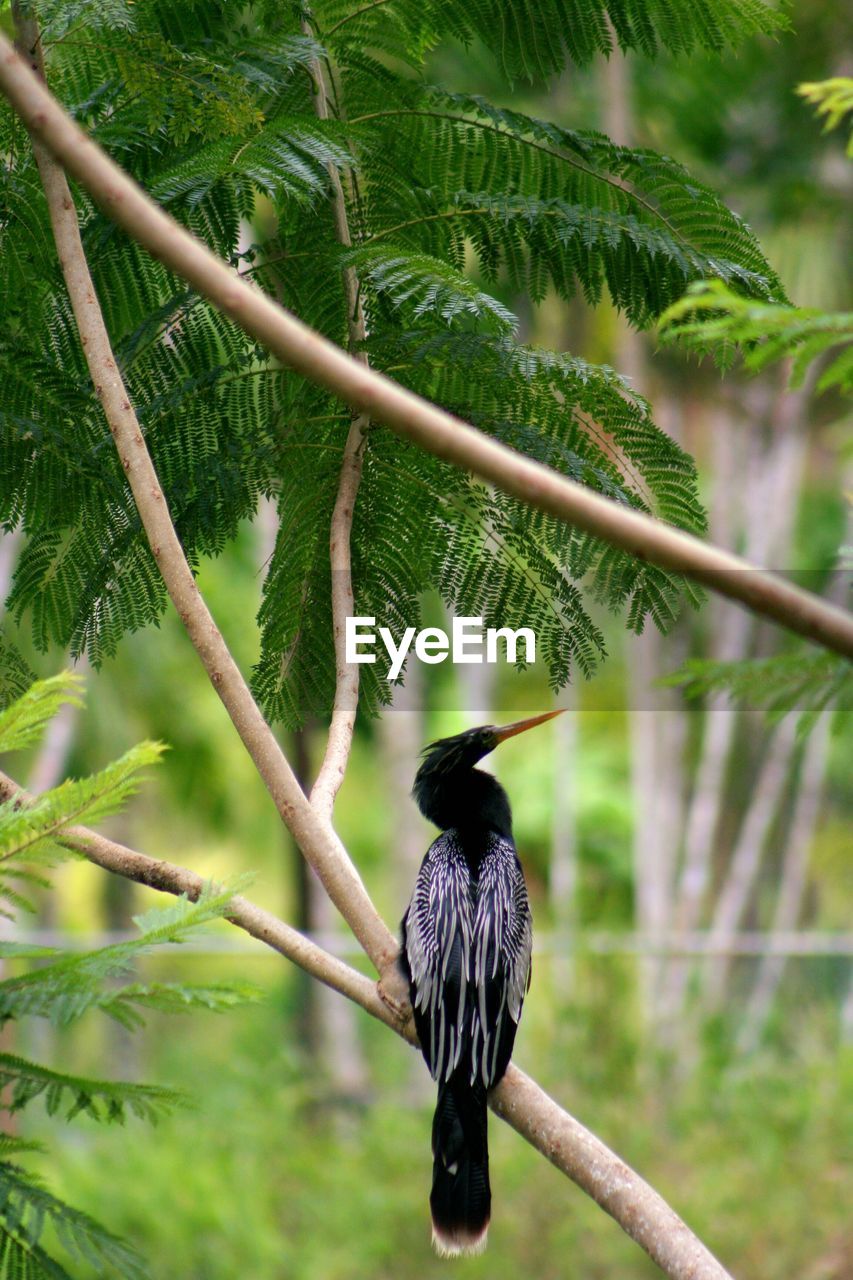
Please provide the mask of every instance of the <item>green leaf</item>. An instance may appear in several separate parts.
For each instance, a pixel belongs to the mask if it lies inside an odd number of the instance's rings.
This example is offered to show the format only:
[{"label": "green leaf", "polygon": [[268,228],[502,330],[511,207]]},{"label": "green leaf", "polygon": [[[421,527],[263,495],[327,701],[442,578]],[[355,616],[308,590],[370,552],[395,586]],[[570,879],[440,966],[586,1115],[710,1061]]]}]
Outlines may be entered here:
[{"label": "green leaf", "polygon": [[[853,79],[846,77],[836,77],[820,82],[801,83],[797,88],[797,93],[817,108],[817,114],[824,117],[824,132],[831,131],[838,127],[847,116],[853,113]],[[853,158],[853,129],[847,145],[847,155]]]},{"label": "green leaf", "polygon": [[853,708],[853,664],[834,654],[799,651],[770,658],[731,662],[692,659],[659,683],[682,687],[687,698],[700,699],[711,693],[727,693],[730,698],[743,700],[762,709],[772,724],[789,714],[798,712],[797,732],[801,736],[808,734],[824,710],[833,710],[836,719],[849,714]]},{"label": "green leaf", "polygon": [[2,1053],[0,1057],[0,1087],[9,1087],[11,1091],[6,1104],[11,1113],[22,1110],[36,1098],[43,1097],[48,1116],[64,1112],[64,1118],[69,1120],[81,1112],[98,1121],[124,1123],[127,1112],[151,1123],[178,1106],[187,1105],[188,1099],[178,1091],[157,1086],[126,1082],[92,1080],[56,1071],[14,1055]]},{"label": "green leaf", "polygon": [[184,942],[199,929],[226,914],[235,890],[209,887],[195,903],[183,896],[140,917],[140,937],[89,952],[65,955],[48,964],[0,981],[0,1020],[30,1016],[48,1017],[55,1025],[64,1026],[96,1007],[129,1027],[141,1024],[141,1008],[180,1013],[196,1006],[220,1012],[257,996],[256,989],[246,984],[150,984],[132,983],[116,986],[105,986],[105,980],[125,977],[131,970],[136,959],[156,945]]},{"label": "green leaf", "polygon": [[80,780],[69,780],[38,797],[24,807],[19,807],[15,798],[0,805],[0,862],[37,852],[39,842],[58,835],[65,826],[85,822],[94,823],[119,809],[137,790],[144,777],[144,770],[158,762],[165,748],[160,743],[142,742],[93,776]]},{"label": "green leaf", "polygon": [[0,752],[4,753],[29,746],[40,737],[47,724],[56,714],[63,704],[82,705],[82,679],[68,671],[35,683],[19,696],[15,702],[0,713]]},{"label": "green leaf", "polygon": [[828,356],[817,385],[820,390],[835,388],[848,393],[853,389],[853,312],[837,313],[753,301],[735,294],[720,281],[709,281],[692,285],[686,295],[667,310],[661,318],[660,336],[664,343],[682,345],[700,354],[712,352],[723,367],[732,363],[737,352],[742,352],[745,368],[756,374],[771,364],[786,359],[792,360],[791,387],[801,386],[813,362]]},{"label": "green leaf", "polygon": [[560,72],[570,61],[583,66],[599,54],[609,56],[614,50],[614,37],[619,48],[654,56],[664,48],[683,54],[699,47],[716,51],[761,32],[772,33],[788,25],[784,13],[757,0],[694,0],[689,4],[672,4],[662,0],[515,0],[510,4],[495,0],[399,0],[392,6],[364,4],[354,6],[345,0],[324,0],[314,9],[326,41],[332,47],[353,44],[408,58],[414,62],[442,36],[479,42],[495,56],[508,80],[542,81]]},{"label": "green leaf", "polygon": [[5,1274],[15,1276],[14,1266],[37,1267],[19,1273],[28,1276],[66,1277],[67,1273],[41,1250],[40,1241],[46,1224],[50,1223],[60,1244],[74,1260],[110,1275],[130,1280],[144,1280],[145,1274],[140,1257],[133,1249],[104,1228],[88,1215],[71,1207],[50,1193],[38,1176],[11,1163],[1,1162],[0,1167],[0,1227],[5,1237],[0,1245],[0,1266]]}]

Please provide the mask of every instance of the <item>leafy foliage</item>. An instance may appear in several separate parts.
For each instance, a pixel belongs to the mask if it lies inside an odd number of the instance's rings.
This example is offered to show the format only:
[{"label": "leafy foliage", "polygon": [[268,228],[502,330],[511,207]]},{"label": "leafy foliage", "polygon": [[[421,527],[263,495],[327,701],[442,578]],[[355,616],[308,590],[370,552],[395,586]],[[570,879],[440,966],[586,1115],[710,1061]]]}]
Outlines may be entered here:
[{"label": "leafy foliage", "polygon": [[[129,1028],[139,1026],[145,1009],[176,1012],[195,1007],[223,1010],[254,996],[245,984],[142,983],[130,980],[135,960],[154,946],[183,941],[226,912],[234,891],[211,888],[193,902],[183,898],[138,917],[139,936],[95,951],[64,955],[55,950],[7,941],[0,943],[0,957],[14,965],[27,960],[36,963],[22,972],[5,973],[0,982],[0,1023],[40,1015],[63,1027],[92,1009],[99,1009]],[[142,1264],[135,1252],[92,1219],[55,1198],[36,1175],[11,1159],[37,1148],[11,1138],[0,1140],[0,1275],[50,1280],[71,1275],[41,1244],[44,1227],[49,1223],[62,1249],[74,1260],[88,1264],[98,1276],[142,1277]],[[89,778],[66,782],[22,806],[13,800],[0,804],[0,894],[9,908],[29,906],[18,885],[47,885],[31,867],[52,861],[63,852],[55,845],[65,827],[82,819],[97,819],[121,806],[138,786],[141,770],[157,761],[162,748],[148,742]],[[177,1091],[159,1086],[85,1078],[5,1052],[0,1055],[0,1089],[6,1090],[4,1109],[16,1113],[41,1097],[49,1114],[69,1120],[82,1113],[105,1123],[123,1123],[128,1114],[152,1122],[185,1100]],[[64,701],[79,701],[79,680],[66,674],[35,684],[0,715],[0,754],[33,744]]]},{"label": "leafy foliage", "polygon": [[712,351],[723,366],[732,363],[738,351],[743,350],[745,368],[755,373],[784,358],[791,359],[790,386],[801,386],[813,362],[827,356],[816,382],[818,391],[834,388],[847,393],[853,391],[853,312],[837,313],[751,301],[735,294],[719,281],[692,285],[685,297],[668,308],[661,319],[661,337],[664,342],[680,343],[701,354]]},{"label": "leafy foliage", "polygon": [[0,629],[0,709],[4,708],[25,692],[35,679],[35,675],[17,646]]},{"label": "leafy foliage", "polygon": [[[140,744],[96,774],[82,780],[67,780],[22,808],[14,798],[0,804],[0,895],[12,906],[28,910],[32,906],[24,891],[46,885],[37,868],[63,855],[50,838],[59,835],[64,827],[81,821],[96,821],[117,810],[135,792],[146,768],[157,762],[163,750],[162,745],[148,742]],[[65,701],[79,703],[80,679],[65,673],[33,685],[14,703],[0,714],[0,752],[12,751],[32,744]],[[0,914],[10,914],[1,907]]]},{"label": "leafy foliage", "polygon": [[187,1102],[183,1095],[167,1088],[136,1083],[92,1080],[56,1071],[13,1055],[0,1053],[0,1085],[11,1088],[7,1105],[10,1112],[22,1111],[35,1098],[42,1097],[48,1115],[56,1115],[65,1110],[65,1119],[71,1119],[81,1112],[96,1120],[123,1123],[127,1113],[148,1121],[154,1121],[177,1105]]},{"label": "leafy foliage", "polygon": [[111,982],[108,986],[105,980],[126,978],[136,960],[154,946],[185,941],[192,932],[225,914],[234,890],[210,891],[194,902],[181,898],[136,920],[140,930],[138,937],[93,951],[64,955],[50,963],[0,981],[0,1022],[25,1016],[45,1016],[58,1026],[65,1026],[95,1007],[131,1029],[142,1024],[144,1009],[172,1013],[196,1008],[223,1011],[252,997],[253,987],[215,984],[184,986],[166,983]]},{"label": "leafy foliage", "polygon": [[[783,359],[790,359],[790,387],[801,387],[815,361],[823,362],[815,383],[817,391],[835,390],[848,395],[853,391],[853,313],[836,313],[748,299],[733,292],[722,280],[695,282],[684,297],[669,307],[660,319],[660,332],[663,342],[680,343],[700,354],[712,352],[724,368],[742,351],[745,368],[754,374]],[[693,659],[664,682],[683,686],[688,697],[698,698],[716,690],[765,708],[769,720],[775,721],[797,709],[799,735],[808,734],[823,711],[831,707],[839,718],[853,707],[853,666],[838,655],[799,653],[730,663]],[[834,128],[853,107],[853,81],[840,79],[800,86],[798,92],[827,116],[826,129]]]},{"label": "leafy foliage", "polygon": [[661,0],[534,0],[520,0],[508,6],[500,0],[472,0],[464,6],[450,0],[399,0],[395,3],[354,5],[344,0],[323,0],[314,7],[317,20],[328,34],[361,46],[376,47],[413,57],[413,53],[436,42],[441,36],[452,35],[466,43],[477,40],[495,55],[508,79],[543,80],[562,70],[567,60],[583,66],[597,54],[610,55],[615,46],[653,56],[665,48],[684,54],[697,46],[716,50],[758,32],[770,32],[785,24],[782,16],[758,0],[699,0],[689,5],[670,5]]},{"label": "leafy foliage", "polygon": [[[825,81],[805,83],[798,86],[797,92],[817,109],[817,115],[825,117],[824,127],[825,131],[830,131],[838,127],[847,116],[853,114],[853,79],[846,77],[836,77]],[[847,145],[847,155],[853,158],[853,129]]]},{"label": "leafy foliage", "polygon": [[[84,0],[39,6],[50,84],[88,130],[178,219],[307,322],[343,346],[349,342],[342,267],[354,268],[369,328],[368,355],[378,369],[427,394],[505,442],[616,499],[695,531],[704,529],[692,460],[655,426],[647,407],[613,371],[519,345],[507,295],[611,298],[635,326],[650,325],[693,281],[719,277],[741,295],[766,300],[784,295],[747,227],[675,160],[425,85],[420,73],[426,53],[445,39],[479,40],[511,78],[544,78],[613,47],[642,51],[712,49],[778,26],[778,14],[757,0],[717,0],[676,7],[656,0],[564,0],[506,5],[490,0],[398,0],[362,5],[323,0],[311,7],[264,3],[238,15],[221,0],[140,0],[111,22]],[[254,685],[267,713],[292,724],[329,710],[333,688],[327,536],[349,416],[329,394],[275,367],[260,349],[133,245],[80,196],[83,237],[113,343],[190,563],[218,554],[264,497],[275,503],[281,523],[260,609],[261,654]],[[0,322],[0,525],[27,533],[7,606],[43,649],[53,642],[101,663],[127,633],[159,619],[167,600],[87,372],[59,274],[41,190],[25,134],[3,109],[0,293],[12,302]],[[640,629],[648,619],[667,627],[684,599],[683,582],[529,512],[377,430],[371,432],[356,513],[353,554],[357,606],[396,630],[421,623],[421,596],[431,588],[462,613],[536,628],[553,686],[592,669],[604,651],[583,587]],[[329,199],[331,171],[342,174],[351,245],[342,245]],[[390,695],[380,663],[364,677],[367,710]],[[320,74],[329,82],[329,118],[318,118],[314,90]],[[247,249],[241,221],[254,220],[258,242]],[[98,39],[78,38],[90,18]]]},{"label": "leafy foliage", "polygon": [[825,709],[832,707],[838,715],[848,715],[853,708],[853,664],[834,654],[809,654],[799,652],[770,658],[731,662],[691,660],[661,683],[682,686],[688,698],[701,698],[712,692],[726,692],[730,697],[744,700],[763,709],[772,724],[796,710],[799,714],[797,729],[800,735],[807,734]]},{"label": "leafy foliage", "polygon": [[88,1264],[96,1275],[124,1276],[129,1280],[142,1280],[145,1274],[139,1255],[87,1214],[73,1208],[51,1194],[37,1175],[5,1160],[0,1163],[0,1271],[6,1276],[28,1280],[72,1280],[71,1274],[42,1248],[40,1242],[46,1223],[52,1227],[60,1244],[73,1260]]}]

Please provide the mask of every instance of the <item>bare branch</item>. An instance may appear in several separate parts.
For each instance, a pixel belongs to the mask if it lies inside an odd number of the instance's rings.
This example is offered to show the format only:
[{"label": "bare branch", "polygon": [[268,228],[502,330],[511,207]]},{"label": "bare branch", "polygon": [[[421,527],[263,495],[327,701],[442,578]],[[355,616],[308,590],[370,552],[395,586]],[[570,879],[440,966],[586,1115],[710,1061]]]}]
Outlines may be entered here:
[{"label": "bare branch", "polygon": [[[345,619],[355,613],[351,565],[351,538],[354,508],[361,479],[369,418],[363,414],[356,414],[351,423],[344,449],[339,485],[330,525],[331,604],[336,673],[335,695],[324,757],[310,795],[311,804],[323,815],[330,818],[337,793],[342,783],[352,743],[359,693],[359,665],[346,662]],[[365,315],[356,274],[352,267],[345,267],[342,274],[347,307],[349,347],[355,359],[368,367],[367,355],[359,350],[367,335]],[[337,239],[347,249],[352,243],[342,178],[331,161],[328,166]],[[324,120],[330,117],[329,92],[321,63],[312,63],[312,75],[315,87],[315,109],[319,119]],[[307,34],[311,33],[307,20],[302,25]]]},{"label": "bare branch", "polygon": [[[543,1091],[531,1078],[512,1064],[489,1098],[493,1111],[600,1205],[658,1264],[672,1280],[731,1280],[729,1274],[663,1199],[638,1174]],[[289,959],[396,1031],[412,1045],[417,1042],[408,1006],[397,1017],[378,993],[377,985],[269,913],[237,895],[230,905],[228,920]],[[68,827],[60,842],[107,870],[160,891],[197,898],[206,882],[188,869],[135,852],[85,827]],[[4,774],[0,773],[0,798],[27,803],[33,798]]]},{"label": "bare branch", "polygon": [[511,1063],[504,1078],[489,1096],[494,1111],[603,1208],[638,1243],[672,1280],[731,1280],[730,1275],[659,1194],[592,1133],[548,1096],[531,1078]]},{"label": "bare branch", "polygon": [[355,408],[432,453],[491,482],[525,502],[652,563],[683,574],[845,657],[853,658],[853,616],[734,555],[643,514],[613,502],[502,445],[365,366],[304,325],[238,276],[158,207],[75,124],[0,35],[0,88],[20,117],[117,223],[181,278],[185,280],[290,367],[328,389]]},{"label": "bare branch", "polygon": [[[137,418],[115,360],[83,248],[75,207],[63,169],[33,134],[33,145],[45,192],[58,253],[91,377],[117,448],[152,551],[172,601],[211,680],[274,801],[280,815],[336,905],[380,973],[396,956],[397,943],[376,911],[346,850],[331,828],[309,805],[270,727],[266,722],[199,591],[179,541]],[[35,19],[18,17],[19,43],[26,49],[36,77],[42,73],[40,44]],[[42,94],[47,92],[13,54],[16,63]]]}]

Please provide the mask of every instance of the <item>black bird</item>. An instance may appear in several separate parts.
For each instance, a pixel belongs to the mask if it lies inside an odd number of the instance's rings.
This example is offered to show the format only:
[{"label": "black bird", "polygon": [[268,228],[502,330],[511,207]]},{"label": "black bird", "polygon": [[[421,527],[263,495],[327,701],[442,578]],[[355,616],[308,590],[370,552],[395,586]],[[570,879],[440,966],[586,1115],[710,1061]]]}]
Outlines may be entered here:
[{"label": "black bird", "polygon": [[532,923],[524,877],[513,840],[510,800],[494,776],[474,766],[502,741],[561,714],[555,711],[502,727],[484,726],[429,744],[415,779],[412,793],[423,815],[442,830],[425,855],[402,926],[401,964],[406,977],[423,1055],[439,1089],[432,1129],[433,1177],[431,1203],[434,1248],[443,1256],[480,1252],[485,1248],[491,1205],[487,1136],[487,1091],[499,1082],[507,1069],[531,974]]}]

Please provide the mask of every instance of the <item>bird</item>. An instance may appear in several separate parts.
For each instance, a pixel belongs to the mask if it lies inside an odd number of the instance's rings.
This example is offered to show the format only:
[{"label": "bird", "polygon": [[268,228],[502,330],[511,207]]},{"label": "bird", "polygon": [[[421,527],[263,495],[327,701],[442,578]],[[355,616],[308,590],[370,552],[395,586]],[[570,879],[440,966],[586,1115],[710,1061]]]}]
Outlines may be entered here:
[{"label": "bird", "polygon": [[423,1058],[439,1088],[432,1127],[433,1178],[430,1199],[433,1247],[443,1257],[480,1253],[485,1250],[491,1211],[487,1127],[487,1094],[506,1073],[531,976],[532,920],[524,876],[513,838],[509,795],[493,775],[474,766],[502,742],[561,714],[555,710],[501,727],[483,725],[425,746],[414,782],[413,797],[422,814],[441,830],[424,857],[401,927],[400,965],[406,979]]}]

